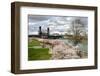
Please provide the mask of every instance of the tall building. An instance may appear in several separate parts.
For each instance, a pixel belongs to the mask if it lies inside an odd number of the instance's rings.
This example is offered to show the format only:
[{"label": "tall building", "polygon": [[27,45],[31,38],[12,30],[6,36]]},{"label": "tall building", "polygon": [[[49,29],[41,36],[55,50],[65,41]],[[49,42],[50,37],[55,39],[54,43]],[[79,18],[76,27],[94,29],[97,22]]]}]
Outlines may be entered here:
[{"label": "tall building", "polygon": [[41,38],[42,33],[41,26],[39,26],[39,35]]},{"label": "tall building", "polygon": [[47,29],[47,35],[49,38],[50,31],[49,26]]},{"label": "tall building", "polygon": [[41,26],[39,26],[39,37],[48,38],[50,33],[49,26],[45,32],[41,29]]}]

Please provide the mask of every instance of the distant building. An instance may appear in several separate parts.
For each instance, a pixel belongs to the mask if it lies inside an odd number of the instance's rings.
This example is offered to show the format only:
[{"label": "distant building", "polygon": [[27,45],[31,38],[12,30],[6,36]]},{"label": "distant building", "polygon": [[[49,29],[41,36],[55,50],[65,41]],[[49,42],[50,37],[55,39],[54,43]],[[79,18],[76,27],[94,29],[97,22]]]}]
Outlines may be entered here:
[{"label": "distant building", "polygon": [[40,25],[39,29],[38,33],[40,33],[38,35],[40,36],[38,37],[44,38],[48,38],[49,36],[49,28],[47,28],[47,31],[42,31],[41,27]]},{"label": "distant building", "polygon": [[47,38],[55,39],[62,38],[62,34],[61,36],[60,32],[52,32],[54,33],[50,35],[50,30],[48,26],[47,31],[45,30],[44,32],[41,27],[40,25],[37,36],[35,33],[35,35],[33,34],[29,35],[29,37],[36,37],[48,39]]}]

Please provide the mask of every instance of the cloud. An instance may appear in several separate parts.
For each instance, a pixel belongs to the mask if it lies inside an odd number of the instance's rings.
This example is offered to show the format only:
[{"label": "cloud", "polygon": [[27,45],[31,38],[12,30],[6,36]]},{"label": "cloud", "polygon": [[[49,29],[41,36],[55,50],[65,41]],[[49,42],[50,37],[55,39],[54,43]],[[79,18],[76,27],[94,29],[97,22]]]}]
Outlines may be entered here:
[{"label": "cloud", "polygon": [[37,31],[38,33],[39,27],[40,26],[42,26],[42,29],[46,29],[45,30],[49,27],[50,28],[50,32],[56,31],[61,32],[66,32],[67,30],[67,28],[68,30],[70,26],[72,21],[76,19],[80,19],[83,24],[87,26],[88,22],[88,18],[86,17],[75,17],[69,16],[71,17],[67,16],[52,16],[38,15],[30,15],[28,16],[29,22],[28,24],[29,28],[29,33],[32,33],[30,34],[35,33],[35,35]]},{"label": "cloud", "polygon": [[28,16],[29,22],[35,22],[33,23],[37,22],[47,20],[51,17],[50,16],[46,16],[38,15],[30,15]]}]

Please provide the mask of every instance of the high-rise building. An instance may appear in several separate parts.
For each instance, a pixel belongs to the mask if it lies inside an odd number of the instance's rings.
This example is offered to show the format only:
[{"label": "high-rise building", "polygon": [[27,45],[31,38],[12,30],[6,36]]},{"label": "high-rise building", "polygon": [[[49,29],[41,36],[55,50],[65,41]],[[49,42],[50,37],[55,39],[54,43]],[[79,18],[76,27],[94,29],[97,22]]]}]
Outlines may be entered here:
[{"label": "high-rise building", "polygon": [[39,26],[39,35],[41,38],[42,33],[41,26]]},{"label": "high-rise building", "polygon": [[50,31],[49,26],[47,29],[47,35],[49,38]]}]

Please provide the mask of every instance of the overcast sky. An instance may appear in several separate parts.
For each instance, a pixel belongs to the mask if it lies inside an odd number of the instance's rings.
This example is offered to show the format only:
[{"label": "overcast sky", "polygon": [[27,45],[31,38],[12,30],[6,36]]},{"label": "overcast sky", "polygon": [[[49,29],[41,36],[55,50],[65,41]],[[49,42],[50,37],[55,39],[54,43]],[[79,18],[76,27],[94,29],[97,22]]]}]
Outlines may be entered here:
[{"label": "overcast sky", "polygon": [[29,35],[31,33],[35,34],[34,33],[38,32],[39,28],[40,25],[42,28],[42,30],[46,30],[48,26],[50,29],[50,31],[51,33],[55,31],[60,32],[67,32],[67,30],[70,26],[72,21],[76,19],[80,19],[80,20],[86,27],[88,24],[88,18],[86,17],[76,17],[72,16],[74,17],[70,16],[71,17],[67,16],[53,16],[47,15],[49,16],[41,15],[29,15],[28,18],[28,23],[29,31]]}]

